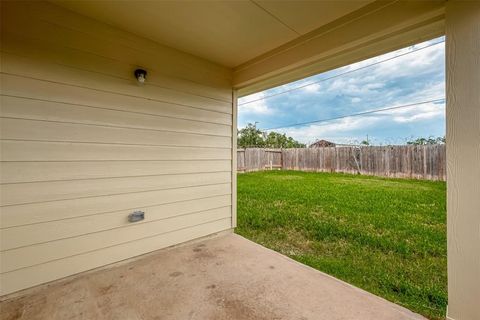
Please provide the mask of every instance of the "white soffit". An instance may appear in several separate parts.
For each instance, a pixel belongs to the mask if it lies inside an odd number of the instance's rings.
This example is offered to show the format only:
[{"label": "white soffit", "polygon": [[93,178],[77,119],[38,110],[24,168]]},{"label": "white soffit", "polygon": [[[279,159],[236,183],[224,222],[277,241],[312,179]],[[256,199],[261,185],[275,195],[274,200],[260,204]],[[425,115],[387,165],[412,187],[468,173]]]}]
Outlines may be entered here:
[{"label": "white soffit", "polygon": [[77,1],[53,0],[56,4],[76,12],[157,42],[229,67],[235,67],[298,37],[337,19],[373,1],[370,0],[346,1],[198,1],[91,1],[87,0]]}]

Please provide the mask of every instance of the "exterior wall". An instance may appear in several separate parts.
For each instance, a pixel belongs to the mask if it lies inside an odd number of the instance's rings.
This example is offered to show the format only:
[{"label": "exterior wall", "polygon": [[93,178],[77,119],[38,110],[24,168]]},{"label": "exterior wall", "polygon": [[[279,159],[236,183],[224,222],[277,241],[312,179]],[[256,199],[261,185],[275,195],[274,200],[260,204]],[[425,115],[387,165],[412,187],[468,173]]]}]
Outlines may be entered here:
[{"label": "exterior wall", "polygon": [[[231,71],[217,65],[154,43],[81,16],[51,4],[38,2],[2,2],[2,27],[1,60],[2,64],[1,155],[1,291],[2,295],[227,229],[232,228],[232,196],[234,164],[232,168],[232,105]],[[143,86],[137,85],[132,73],[138,66],[147,70],[147,83]],[[143,222],[127,223],[127,215],[136,210],[145,210],[146,218]]]},{"label": "exterior wall", "polygon": [[480,171],[480,14],[480,1],[447,1],[446,21],[447,93],[447,194],[448,258],[448,318],[458,320],[480,320]]}]

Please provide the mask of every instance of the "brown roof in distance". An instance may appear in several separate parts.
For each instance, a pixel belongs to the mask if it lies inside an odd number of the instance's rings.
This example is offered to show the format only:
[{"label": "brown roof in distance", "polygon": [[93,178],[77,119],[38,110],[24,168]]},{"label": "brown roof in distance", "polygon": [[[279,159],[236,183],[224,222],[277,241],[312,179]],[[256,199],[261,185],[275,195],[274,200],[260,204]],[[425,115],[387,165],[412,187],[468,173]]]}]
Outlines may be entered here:
[{"label": "brown roof in distance", "polygon": [[325,140],[321,139],[323,140],[319,140],[309,146],[309,148],[313,148],[330,147],[335,147],[336,145],[335,143]]}]

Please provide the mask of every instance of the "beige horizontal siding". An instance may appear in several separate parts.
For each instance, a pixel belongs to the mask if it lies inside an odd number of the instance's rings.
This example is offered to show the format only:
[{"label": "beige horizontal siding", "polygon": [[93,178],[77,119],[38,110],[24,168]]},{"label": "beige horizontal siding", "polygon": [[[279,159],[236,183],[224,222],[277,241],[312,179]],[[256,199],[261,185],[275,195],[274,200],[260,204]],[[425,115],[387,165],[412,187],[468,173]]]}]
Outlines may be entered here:
[{"label": "beige horizontal siding", "polygon": [[[67,105],[132,112],[142,114],[164,116],[172,118],[189,119],[200,121],[224,124],[231,124],[231,118],[227,112],[223,112],[224,108],[217,110],[211,110],[176,104],[138,97],[123,95],[73,86],[15,75],[7,74],[2,74],[2,94],[8,96],[51,102],[62,103]],[[28,115],[28,112],[21,113]]]},{"label": "beige horizontal siding", "polygon": [[2,228],[51,221],[68,218],[127,209],[135,210],[140,207],[157,205],[165,203],[175,202],[220,195],[226,195],[231,193],[230,184],[215,184],[209,185],[181,188],[149,191],[121,194],[73,199],[9,206],[1,207]]},{"label": "beige horizontal siding", "polygon": [[28,78],[42,80],[65,85],[89,89],[100,92],[111,93],[121,96],[139,97],[145,99],[149,99],[160,102],[193,107],[197,108],[222,112],[231,113],[228,102],[221,101],[205,97],[163,88],[149,84],[148,82],[141,86],[137,85],[132,71],[131,78],[128,80],[65,66],[54,63],[43,63],[39,64],[37,60],[25,58],[2,52],[2,72],[6,74],[11,74]]},{"label": "beige horizontal siding", "polygon": [[[0,146],[1,153],[0,210],[0,269],[1,295],[227,229],[232,227],[232,119],[231,70],[120,31],[47,3],[24,2],[2,3],[1,83]],[[146,84],[140,87],[132,75],[139,65],[148,71]],[[135,210],[145,211],[145,220],[135,223],[128,223],[128,215]]]},{"label": "beige horizontal siding", "polygon": [[[27,225],[3,229],[1,239],[3,250],[7,250],[66,238],[79,236],[84,234],[102,231],[127,226],[127,217],[131,210],[116,211],[53,221],[44,223]],[[182,215],[214,209],[227,207],[231,205],[231,195],[224,195],[170,203],[153,206],[138,207],[138,210],[144,210],[148,212],[144,220],[137,223],[140,224]]]},{"label": "beige horizontal siding", "polygon": [[231,150],[226,148],[208,148],[159,146],[127,145],[96,143],[44,142],[46,141],[21,141],[3,140],[0,146],[2,153],[1,157],[2,161],[76,161],[109,160],[113,161],[124,160],[188,160],[195,159],[202,160],[231,159]]},{"label": "beige horizontal siding", "polygon": [[[58,64],[77,68],[80,64],[84,70],[100,73],[128,80],[131,80],[131,73],[139,66],[130,61],[126,63],[107,57],[74,48],[64,47],[46,37],[39,39],[34,38],[30,33],[25,34],[4,32],[1,51],[22,57],[48,61],[54,60]],[[231,89],[229,85],[214,86],[210,86],[196,82],[183,80],[176,77],[172,77],[166,76],[157,70],[149,68],[148,80],[150,84],[177,91],[184,92],[217,100],[227,102],[231,102]]]},{"label": "beige horizontal siding", "polygon": [[166,132],[151,130],[146,134],[144,129],[136,129],[95,125],[89,125],[40,120],[28,120],[20,119],[0,118],[0,135],[3,139],[12,140],[51,141],[74,142],[87,142],[113,144],[119,144],[169,146],[202,147],[216,147],[220,146],[231,147],[231,138],[227,136],[220,136],[202,135],[179,132]]},{"label": "beige horizontal siding", "polygon": [[167,233],[137,240],[65,258],[17,270],[12,272],[0,274],[0,280],[2,293],[12,292],[81,272],[87,270],[113,263],[162,248],[211,234],[231,227],[231,218],[227,218],[181,229]]},{"label": "beige horizontal siding", "polygon": [[184,161],[82,161],[60,162],[56,161],[42,162],[6,162],[2,163],[1,179],[3,183],[18,183],[48,181],[56,181],[86,179],[98,179],[120,177],[135,177],[155,175],[155,176],[172,175],[192,173],[227,171],[231,170],[231,160],[186,160]]},{"label": "beige horizontal siding", "polygon": [[79,236],[63,239],[59,241],[52,241],[0,252],[0,264],[2,272],[4,273],[54,260],[60,259],[79,254],[136,240],[174,231],[181,227],[189,227],[208,222],[230,217],[230,206],[206,211],[172,217],[166,219],[150,221],[149,223],[129,224],[123,227],[116,228],[100,232],[89,233]]},{"label": "beige horizontal siding", "polygon": [[[203,121],[206,119],[198,120],[160,116],[135,112],[128,112],[112,110],[108,110],[80,105],[75,105],[30,99],[22,99],[14,97],[3,96],[2,101],[3,117],[23,119],[40,120],[47,120],[65,122],[83,124],[92,124],[108,126],[133,128],[194,133],[215,135],[228,136],[229,125]],[[2,81],[6,83],[4,93],[8,93],[9,85],[13,83],[8,77],[3,76]]]},{"label": "beige horizontal siding", "polygon": [[229,170],[224,172],[200,173],[180,174],[180,175],[152,176],[130,177],[119,178],[93,179],[63,181],[39,182],[8,184],[0,184],[0,191],[3,197],[2,206],[6,206],[31,203],[71,199],[116,194],[121,194],[153,190],[168,189],[196,186],[229,183],[231,182],[231,175]]}]

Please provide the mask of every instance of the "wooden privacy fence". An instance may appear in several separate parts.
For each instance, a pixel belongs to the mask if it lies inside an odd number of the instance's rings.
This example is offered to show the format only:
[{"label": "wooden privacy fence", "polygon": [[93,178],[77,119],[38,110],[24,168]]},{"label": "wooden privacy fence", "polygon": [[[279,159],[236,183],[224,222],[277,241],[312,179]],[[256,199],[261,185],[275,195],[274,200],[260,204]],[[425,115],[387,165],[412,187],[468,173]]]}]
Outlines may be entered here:
[{"label": "wooden privacy fence", "polygon": [[445,145],[439,144],[437,145],[411,146],[351,146],[316,148],[278,149],[272,149],[250,148],[237,150],[237,171],[242,172],[277,169],[322,172],[335,172],[360,174],[391,177],[436,180],[446,180],[446,152]]}]

